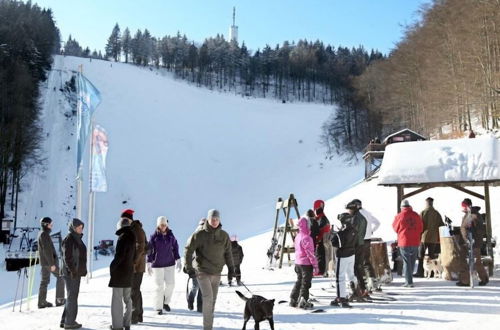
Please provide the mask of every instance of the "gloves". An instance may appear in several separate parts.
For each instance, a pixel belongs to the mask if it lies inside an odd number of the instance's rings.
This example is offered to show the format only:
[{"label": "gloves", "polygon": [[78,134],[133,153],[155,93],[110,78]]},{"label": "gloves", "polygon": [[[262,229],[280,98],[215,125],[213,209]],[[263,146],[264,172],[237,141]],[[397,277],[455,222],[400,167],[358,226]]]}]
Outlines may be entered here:
[{"label": "gloves", "polygon": [[188,274],[190,278],[195,278],[196,276],[196,272],[192,269],[188,271]]},{"label": "gloves", "polygon": [[149,276],[152,276],[153,272],[152,268],[152,264],[151,263],[147,263],[147,272]]},{"label": "gloves", "polygon": [[181,259],[177,259],[176,261],[176,265],[175,265],[178,273],[179,272],[182,270],[182,264]]}]

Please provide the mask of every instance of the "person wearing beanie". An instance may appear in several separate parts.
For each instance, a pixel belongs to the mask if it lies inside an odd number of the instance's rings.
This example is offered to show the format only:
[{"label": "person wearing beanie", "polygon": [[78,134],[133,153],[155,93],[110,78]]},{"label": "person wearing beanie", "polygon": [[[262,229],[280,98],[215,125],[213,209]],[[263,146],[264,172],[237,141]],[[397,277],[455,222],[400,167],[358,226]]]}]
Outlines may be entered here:
[{"label": "person wearing beanie", "polygon": [[[196,277],[199,284],[203,299],[203,330],[213,330],[214,307],[216,302],[220,281],[221,273],[224,265],[232,266],[233,264],[231,253],[231,243],[228,234],[222,228],[220,221],[220,212],[214,208],[208,211],[207,218],[201,229],[197,229],[190,237],[186,245],[184,254],[185,262],[185,269],[188,275],[192,278]],[[196,261],[193,264],[193,255]]]},{"label": "person wearing beanie", "polygon": [[434,200],[432,197],[426,198],[426,208],[420,213],[423,223],[423,229],[419,251],[417,271],[414,277],[424,277],[424,269],[423,267],[425,254],[428,253],[429,259],[436,259],[440,252],[440,246],[439,227],[444,225],[442,217],[438,211],[434,208],[433,203]]},{"label": "person wearing beanie", "polygon": [[38,298],[38,308],[44,308],[54,306],[49,302],[47,302],[47,288],[50,281],[50,275],[53,274],[56,278],[56,306],[64,305],[65,301],[64,296],[64,281],[60,273],[58,256],[50,235],[53,225],[52,219],[48,217],[45,217],[40,220],[41,228],[37,239],[40,264],[41,276]]},{"label": "person wearing beanie", "polygon": [[[471,280],[469,266],[466,259],[469,254],[469,249],[471,249],[474,257],[474,268],[478,275],[480,280],[479,285],[484,287],[489,281],[489,277],[487,272],[482,264],[481,255],[481,247],[486,231],[481,214],[479,213],[480,207],[472,206],[472,201],[467,197],[462,203],[462,210],[464,214],[460,229],[463,240],[463,244],[461,244],[461,265],[459,273],[459,281],[455,284],[458,286],[469,286]],[[473,239],[473,244],[469,241]]]},{"label": "person wearing beanie", "polygon": [[302,217],[298,223],[298,233],[294,239],[295,257],[295,271],[297,275],[297,279],[290,295],[290,307],[297,307],[305,309],[309,309],[313,307],[313,305],[309,300],[309,291],[313,274],[318,272],[318,261],[315,255],[315,250],[308,225],[308,220],[306,217]]},{"label": "person wearing beanie", "polygon": [[135,211],[131,209],[126,209],[122,211],[121,218],[126,218],[131,220],[135,220],[133,218],[133,213],[134,215]]},{"label": "person wearing beanie", "polygon": [[131,222],[130,226],[132,231],[135,235],[136,241],[135,248],[134,267],[134,271],[131,290],[132,308],[131,324],[135,324],[143,322],[143,306],[141,288],[143,277],[146,267],[147,238],[142,224],[139,220],[136,219]]},{"label": "person wearing beanie", "polygon": [[365,251],[364,247],[365,243],[365,237],[368,223],[365,217],[361,214],[356,200],[353,200],[346,205],[346,209],[353,219],[353,225],[357,233],[358,241],[355,248],[356,252],[355,253],[354,270],[357,280],[357,284],[358,288],[354,291],[353,298],[358,298],[359,300],[361,296],[369,297],[369,295],[367,291],[364,277],[365,277],[364,265],[365,263]]},{"label": "person wearing beanie", "polygon": [[[114,257],[110,265],[110,280],[108,286],[112,288],[111,314],[112,318],[112,324],[110,328],[113,330],[122,329],[130,329],[132,310],[131,290],[134,271],[134,263],[136,239],[134,234],[130,226],[132,220],[127,217],[122,217],[117,224],[117,230],[115,234],[118,236],[115,253]],[[122,308],[125,303],[125,314]]]},{"label": "person wearing beanie", "polygon": [[400,213],[396,215],[392,225],[394,230],[397,234],[397,242],[401,256],[403,260],[403,271],[405,278],[405,282],[404,287],[413,287],[413,273],[415,264],[418,254],[418,249],[420,244],[420,240],[423,229],[423,222],[419,214],[413,211],[409,201],[405,199],[401,203],[401,207],[402,209]]},{"label": "person wearing beanie", "polygon": [[332,241],[333,246],[337,248],[336,251],[337,262],[336,271],[336,290],[337,296],[335,300],[331,301],[330,305],[335,306],[340,306],[346,308],[350,308],[351,306],[348,301],[347,288],[346,283],[349,283],[354,293],[356,289],[357,278],[354,273],[354,269],[356,245],[358,244],[358,236],[355,228],[353,224],[353,217],[348,213],[343,213],[338,215],[337,219],[341,222],[342,226],[338,232],[333,234]]},{"label": "person wearing beanie", "polygon": [[65,329],[78,329],[83,326],[75,321],[78,313],[78,299],[81,277],[87,276],[87,270],[86,266],[87,260],[87,249],[82,239],[83,235],[84,223],[75,217],[69,224],[69,232],[62,242],[63,266],[62,272],[66,286],[67,296],[61,322],[61,326]]},{"label": "person wearing beanie", "polygon": [[[329,237],[330,228],[330,223],[328,219],[324,213],[324,208],[325,204],[323,200],[316,200],[313,205],[314,210],[315,214],[315,219],[318,225],[318,233],[316,237],[315,244],[315,254],[317,258],[318,262],[318,273],[314,274],[316,276],[320,276],[324,275],[326,270],[326,266],[332,258],[331,256],[326,257],[326,253],[324,236],[327,235],[327,241],[330,242]],[[329,251],[329,253],[333,253],[333,248],[329,248],[331,244],[327,248]]]},{"label": "person wearing beanie", "polygon": [[160,316],[165,311],[170,312],[170,303],[175,285],[175,268],[179,272],[182,268],[179,252],[178,243],[172,231],[169,227],[168,219],[164,216],[157,217],[157,226],[155,231],[151,236],[148,245],[147,268],[149,275],[154,277],[155,285],[154,304],[154,308]]}]

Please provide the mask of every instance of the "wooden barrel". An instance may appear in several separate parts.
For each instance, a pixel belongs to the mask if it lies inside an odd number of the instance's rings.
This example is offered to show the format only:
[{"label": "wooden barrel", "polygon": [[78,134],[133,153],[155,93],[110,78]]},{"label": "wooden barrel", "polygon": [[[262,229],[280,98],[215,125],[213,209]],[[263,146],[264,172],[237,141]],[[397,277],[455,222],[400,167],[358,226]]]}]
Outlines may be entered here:
[{"label": "wooden barrel", "polygon": [[376,278],[380,283],[388,283],[392,282],[392,274],[390,266],[389,261],[387,250],[387,243],[380,241],[372,241],[370,251],[370,258],[372,266],[373,266]]}]

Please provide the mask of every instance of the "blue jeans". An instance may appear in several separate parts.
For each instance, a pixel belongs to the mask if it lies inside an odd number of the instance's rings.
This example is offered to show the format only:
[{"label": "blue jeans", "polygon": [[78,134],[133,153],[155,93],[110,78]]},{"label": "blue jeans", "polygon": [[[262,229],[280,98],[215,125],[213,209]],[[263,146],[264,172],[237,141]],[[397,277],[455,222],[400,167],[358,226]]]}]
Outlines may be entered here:
[{"label": "blue jeans", "polygon": [[406,247],[399,247],[400,253],[403,260],[403,273],[405,277],[405,284],[409,285],[413,283],[413,274],[415,263],[417,259],[418,255],[418,246],[410,246]]}]

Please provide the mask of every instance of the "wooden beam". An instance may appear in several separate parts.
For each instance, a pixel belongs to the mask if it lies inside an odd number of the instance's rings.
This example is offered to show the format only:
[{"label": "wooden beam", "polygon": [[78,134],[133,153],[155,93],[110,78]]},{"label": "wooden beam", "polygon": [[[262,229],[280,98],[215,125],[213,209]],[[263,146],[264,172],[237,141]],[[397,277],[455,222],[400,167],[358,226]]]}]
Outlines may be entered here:
[{"label": "wooden beam", "polygon": [[425,185],[421,188],[407,194],[404,194],[402,197],[402,199],[405,199],[413,196],[423,192],[432,188],[434,188],[435,187],[431,184],[427,184],[429,185]]},{"label": "wooden beam", "polygon": [[404,187],[398,185],[397,188],[397,212],[398,214],[401,210],[400,206],[403,199],[404,191]]},{"label": "wooden beam", "polygon": [[[480,199],[485,200],[485,196],[470,190],[458,185],[449,183],[451,184],[447,184],[448,186],[463,192],[471,195],[475,197]],[[485,182],[485,192],[486,190],[486,186],[489,183]]]}]

